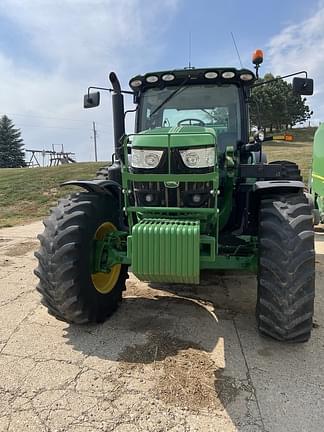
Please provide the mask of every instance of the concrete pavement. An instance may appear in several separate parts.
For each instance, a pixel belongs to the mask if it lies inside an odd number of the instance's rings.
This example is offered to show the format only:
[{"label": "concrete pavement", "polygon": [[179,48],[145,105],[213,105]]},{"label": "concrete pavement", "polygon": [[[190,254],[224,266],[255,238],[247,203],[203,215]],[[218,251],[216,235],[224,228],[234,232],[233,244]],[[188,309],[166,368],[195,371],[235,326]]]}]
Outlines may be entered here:
[{"label": "concrete pavement", "polygon": [[35,289],[36,281],[32,271],[36,264],[33,253],[37,245],[35,235],[43,229],[40,222],[21,227],[0,229],[0,431],[115,431],[119,432],[154,431],[192,432],[225,431],[266,432],[324,431],[324,230],[319,229],[316,235],[317,265],[317,290],[314,331],[310,342],[302,345],[285,345],[257,335],[254,315],[255,293],[254,277],[241,275],[213,276],[197,287],[148,286],[131,276],[123,304],[115,315],[103,325],[73,326],[56,320],[48,315]]}]

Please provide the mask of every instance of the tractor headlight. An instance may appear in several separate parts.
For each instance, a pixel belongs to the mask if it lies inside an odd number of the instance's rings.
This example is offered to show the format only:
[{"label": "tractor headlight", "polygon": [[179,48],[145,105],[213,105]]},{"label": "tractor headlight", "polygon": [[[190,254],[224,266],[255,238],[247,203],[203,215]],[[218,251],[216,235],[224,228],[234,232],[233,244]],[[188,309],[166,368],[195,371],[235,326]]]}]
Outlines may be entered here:
[{"label": "tractor headlight", "polygon": [[184,164],[189,168],[205,168],[214,166],[215,160],[215,147],[209,147],[207,148],[192,149],[184,150],[180,150],[180,154]]},{"label": "tractor headlight", "polygon": [[132,149],[131,159],[131,163],[132,167],[136,168],[153,169],[155,168],[159,165],[161,158],[163,154],[163,150],[152,150],[136,149]]}]

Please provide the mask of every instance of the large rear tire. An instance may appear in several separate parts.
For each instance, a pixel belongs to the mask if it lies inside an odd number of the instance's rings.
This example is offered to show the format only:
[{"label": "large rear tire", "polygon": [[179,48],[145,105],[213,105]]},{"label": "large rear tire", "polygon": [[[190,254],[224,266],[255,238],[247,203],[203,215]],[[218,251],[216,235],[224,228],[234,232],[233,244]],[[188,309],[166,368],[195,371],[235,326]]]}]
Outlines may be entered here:
[{"label": "large rear tire", "polygon": [[315,291],[315,264],[314,237],[311,211],[306,197],[302,193],[296,194],[269,196],[261,200],[259,218],[259,258],[258,287],[256,313],[258,327],[260,332],[281,341],[304,342],[308,340],[311,333]]},{"label": "large rear tire", "polygon": [[101,180],[108,180],[109,178],[109,166],[105,166],[98,169],[96,173],[96,179]]},{"label": "large rear tire", "polygon": [[301,175],[301,172],[297,164],[293,162],[285,160],[278,160],[280,161],[275,161],[268,163],[271,164],[277,164],[282,166],[283,168],[282,177],[281,175],[280,179],[292,180],[303,181],[303,179]]},{"label": "large rear tire", "polygon": [[57,207],[51,210],[50,216],[44,221],[45,229],[43,233],[38,236],[41,245],[39,250],[35,254],[38,260],[38,266],[35,272],[39,279],[37,289],[41,294],[43,303],[47,308],[50,314],[61,320],[79,324],[89,322],[102,322],[111,315],[117,308],[122,299],[122,292],[125,288],[125,282],[128,277],[126,265],[114,265],[110,273],[99,273],[91,274],[91,268],[90,264],[93,240],[102,237],[105,233],[119,228],[119,212],[117,200],[113,196],[88,193],[79,193],[60,201]]}]

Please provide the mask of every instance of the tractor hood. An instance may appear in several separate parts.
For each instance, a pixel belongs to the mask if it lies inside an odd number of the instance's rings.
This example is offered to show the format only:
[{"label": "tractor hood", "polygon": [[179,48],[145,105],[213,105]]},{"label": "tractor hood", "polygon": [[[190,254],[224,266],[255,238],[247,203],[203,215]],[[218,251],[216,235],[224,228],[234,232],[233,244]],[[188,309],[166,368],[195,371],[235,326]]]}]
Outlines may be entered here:
[{"label": "tractor hood", "polygon": [[177,148],[181,147],[185,148],[192,147],[211,146],[217,144],[217,136],[215,130],[212,128],[197,126],[180,126],[178,127],[166,127],[147,130],[130,136],[133,148]]}]

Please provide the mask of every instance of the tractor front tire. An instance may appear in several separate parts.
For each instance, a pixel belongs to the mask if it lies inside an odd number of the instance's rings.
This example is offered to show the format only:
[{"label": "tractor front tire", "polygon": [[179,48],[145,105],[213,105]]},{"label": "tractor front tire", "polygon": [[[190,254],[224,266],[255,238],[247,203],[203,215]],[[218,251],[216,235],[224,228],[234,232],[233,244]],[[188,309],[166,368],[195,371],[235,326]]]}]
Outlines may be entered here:
[{"label": "tractor front tire", "polygon": [[91,260],[93,240],[102,238],[107,232],[118,229],[120,218],[118,204],[113,196],[107,195],[98,195],[91,193],[79,193],[59,201],[58,206],[51,210],[50,216],[44,221],[45,229],[38,237],[40,241],[40,249],[35,254],[38,260],[38,266],[34,273],[40,279],[36,289],[41,293],[43,303],[47,308],[50,314],[63,321],[80,324],[90,322],[102,322],[114,313],[122,299],[122,292],[125,288],[125,282],[128,277],[127,266],[118,264],[112,267],[110,273],[91,273]]},{"label": "tractor front tire", "polygon": [[259,216],[259,257],[258,286],[256,312],[257,323],[260,332],[280,341],[295,342],[305,342],[310,338],[314,306],[315,286],[315,264],[314,237],[311,210],[306,197],[301,193],[268,196],[261,200]]}]

